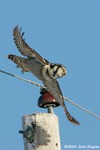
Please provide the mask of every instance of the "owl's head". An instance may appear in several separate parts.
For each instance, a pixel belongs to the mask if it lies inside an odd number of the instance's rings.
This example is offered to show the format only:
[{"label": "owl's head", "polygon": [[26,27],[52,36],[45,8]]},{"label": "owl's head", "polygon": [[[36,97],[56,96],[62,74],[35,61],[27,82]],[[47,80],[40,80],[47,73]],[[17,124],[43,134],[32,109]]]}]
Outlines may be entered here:
[{"label": "owl's head", "polygon": [[59,64],[54,66],[56,66],[55,74],[55,78],[59,78],[65,76],[67,74],[67,70],[66,69],[63,65]]},{"label": "owl's head", "polygon": [[63,65],[59,64],[53,64],[51,63],[48,69],[48,72],[51,77],[52,75],[52,78],[56,79],[64,76],[64,74],[65,76],[67,72],[65,67]]}]

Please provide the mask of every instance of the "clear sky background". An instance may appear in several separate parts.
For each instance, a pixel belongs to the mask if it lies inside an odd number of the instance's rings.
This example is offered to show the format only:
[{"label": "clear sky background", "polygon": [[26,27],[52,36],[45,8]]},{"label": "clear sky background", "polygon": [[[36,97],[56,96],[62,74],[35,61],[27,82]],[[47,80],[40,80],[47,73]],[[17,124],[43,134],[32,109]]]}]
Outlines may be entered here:
[{"label": "clear sky background", "polygon": [[[24,37],[29,45],[45,58],[52,62],[60,63],[67,67],[68,75],[58,80],[64,96],[68,97],[73,101],[95,113],[100,116],[100,0],[49,0],[51,1],[43,0],[31,0],[27,1],[23,0],[0,0],[0,69],[4,70],[11,73],[36,82],[41,83],[37,78],[30,73],[21,74],[20,71],[22,70],[16,68],[14,63],[7,59],[7,55],[12,53],[21,56],[17,49],[14,43],[12,34],[14,26],[19,25],[25,33]],[[21,117],[26,114],[36,113],[41,112],[46,112],[46,110],[42,109],[37,106],[37,102],[39,95],[39,88],[33,85],[24,82],[1,73],[0,74],[0,150],[13,150],[23,149],[23,138],[18,132],[22,127]],[[94,117],[84,112],[78,108],[66,101],[66,104],[70,113],[80,122],[81,126],[76,126],[72,124],[67,120],[62,108],[60,107],[54,109],[55,113],[59,118],[60,133],[61,143],[62,150],[65,150],[64,145],[96,145],[100,147],[100,121]]]}]

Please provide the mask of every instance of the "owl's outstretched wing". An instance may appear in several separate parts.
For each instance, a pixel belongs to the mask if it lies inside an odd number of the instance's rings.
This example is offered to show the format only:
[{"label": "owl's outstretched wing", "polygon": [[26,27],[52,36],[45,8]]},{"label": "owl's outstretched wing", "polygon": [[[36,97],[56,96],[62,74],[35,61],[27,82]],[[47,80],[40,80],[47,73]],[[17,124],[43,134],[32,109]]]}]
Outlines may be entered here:
[{"label": "owl's outstretched wing", "polygon": [[11,54],[7,56],[9,57],[8,58],[12,60],[17,66],[19,68],[20,67],[21,68],[23,73],[25,72],[29,72],[30,71],[28,66],[27,63],[27,58],[24,58]]},{"label": "owl's outstretched wing", "polygon": [[38,62],[37,58],[32,59],[34,58],[30,59],[32,58],[24,58],[11,54],[7,56],[9,57],[8,58],[12,60],[16,65],[17,63],[17,67],[22,69],[21,73],[22,71],[22,73],[26,72],[30,72],[34,74],[39,80],[43,81],[44,78],[43,77],[41,72],[41,68],[43,65],[39,62]]},{"label": "owl's outstretched wing", "polygon": [[59,85],[57,81],[57,80],[50,78],[50,80],[44,80],[43,82],[48,92],[49,91],[51,94],[51,96],[52,94],[55,99],[55,101],[56,99],[63,108],[67,118],[69,121],[77,125],[79,125],[79,123],[75,118],[71,116],[67,109],[66,105],[65,105],[63,96]]},{"label": "owl's outstretched wing", "polygon": [[45,65],[46,64],[49,62],[47,61],[40,56],[34,49],[30,48],[28,44],[27,44],[23,38],[24,33],[21,34],[21,30],[17,27],[19,26],[16,26],[13,31],[13,35],[15,43],[17,47],[21,53],[22,55],[33,58],[37,58],[39,62],[40,62]]}]

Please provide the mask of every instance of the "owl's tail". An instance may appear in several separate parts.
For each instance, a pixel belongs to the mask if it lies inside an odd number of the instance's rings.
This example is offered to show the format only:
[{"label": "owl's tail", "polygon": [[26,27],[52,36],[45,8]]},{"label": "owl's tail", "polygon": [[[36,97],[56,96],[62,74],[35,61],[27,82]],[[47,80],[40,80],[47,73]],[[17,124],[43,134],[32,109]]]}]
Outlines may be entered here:
[{"label": "owl's tail", "polygon": [[75,125],[80,125],[80,124],[75,118],[71,116],[67,109],[66,105],[65,104],[63,100],[63,105],[64,111],[66,115],[68,120],[72,123],[77,124]]}]

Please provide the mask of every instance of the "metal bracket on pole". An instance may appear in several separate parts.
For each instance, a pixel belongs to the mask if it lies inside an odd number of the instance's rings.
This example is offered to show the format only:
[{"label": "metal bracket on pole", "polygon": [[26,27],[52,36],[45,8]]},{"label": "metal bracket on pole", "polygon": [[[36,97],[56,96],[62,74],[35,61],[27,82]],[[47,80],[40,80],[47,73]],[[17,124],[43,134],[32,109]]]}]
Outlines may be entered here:
[{"label": "metal bracket on pole", "polygon": [[33,126],[27,126],[25,130],[23,131],[24,130],[19,130],[19,133],[23,135],[23,137],[27,139],[29,142],[29,143],[33,143],[34,142],[34,138],[36,129],[36,125],[34,124],[31,125]]}]

